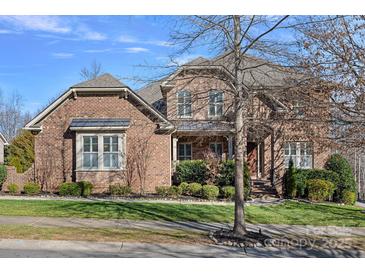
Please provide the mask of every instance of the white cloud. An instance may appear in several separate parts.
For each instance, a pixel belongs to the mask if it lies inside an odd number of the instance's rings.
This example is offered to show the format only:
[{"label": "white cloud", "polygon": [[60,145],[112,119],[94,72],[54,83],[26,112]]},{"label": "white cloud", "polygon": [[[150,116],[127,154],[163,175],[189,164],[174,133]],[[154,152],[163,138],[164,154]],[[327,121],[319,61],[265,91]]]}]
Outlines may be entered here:
[{"label": "white cloud", "polygon": [[8,34],[13,33],[13,31],[5,29],[0,29],[0,34]]},{"label": "white cloud", "polygon": [[111,48],[108,48],[104,49],[92,49],[84,50],[85,53],[103,53],[112,51],[112,50]]},{"label": "white cloud", "polygon": [[131,48],[127,48],[125,49],[127,53],[136,53],[146,52],[150,51],[146,48],[138,47],[129,47]]},{"label": "white cloud", "polygon": [[166,47],[170,47],[174,45],[170,42],[161,40],[149,40],[151,41],[147,41],[144,43],[158,46]]},{"label": "white cloud", "polygon": [[25,30],[42,31],[56,33],[69,33],[72,29],[64,23],[59,17],[55,16],[0,16],[0,21],[13,25],[16,29],[21,30]]},{"label": "white cloud", "polygon": [[66,59],[73,58],[74,56],[74,54],[72,53],[60,52],[56,52],[58,53],[52,53],[52,56],[57,59]]},{"label": "white cloud", "polygon": [[106,39],[107,38],[104,34],[91,30],[90,29],[90,28],[84,25],[80,25],[76,28],[75,32],[80,38],[84,40],[88,40],[101,41]]},{"label": "white cloud", "polygon": [[118,37],[117,40],[118,42],[125,43],[137,43],[138,41],[138,39],[132,36],[126,35],[122,35]]}]

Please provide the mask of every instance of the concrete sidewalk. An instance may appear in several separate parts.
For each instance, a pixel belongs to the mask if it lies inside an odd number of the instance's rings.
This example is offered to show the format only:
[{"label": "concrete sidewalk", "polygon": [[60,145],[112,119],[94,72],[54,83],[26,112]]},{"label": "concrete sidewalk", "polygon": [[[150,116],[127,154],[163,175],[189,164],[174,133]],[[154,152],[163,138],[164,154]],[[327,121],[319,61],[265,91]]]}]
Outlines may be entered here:
[{"label": "concrete sidewalk", "polygon": [[213,257],[224,258],[232,257],[233,258],[273,258],[296,257],[311,257],[315,258],[324,257],[334,257],[357,258],[365,257],[365,251],[346,249],[297,249],[275,248],[247,248],[247,253],[242,249],[222,246],[208,245],[184,245],[162,244],[124,243],[71,241],[15,240],[0,240],[0,257],[4,257],[11,258],[16,257],[20,258],[29,257],[49,257],[47,258],[62,257],[66,258],[73,257],[105,257],[154,258],[163,258],[167,257],[184,258],[190,257],[207,258]]},{"label": "concrete sidewalk", "polygon": [[[16,216],[0,216],[0,225],[29,225],[43,227],[69,227],[114,228],[133,228],[138,229],[167,230],[188,230],[198,232],[203,232],[214,231],[223,228],[231,228],[231,224],[211,223],[202,223],[182,221],[171,222],[157,221],[144,221],[120,219],[121,220],[111,219],[106,220],[100,219],[76,218],[62,218],[40,217]],[[356,236],[360,236],[365,237],[365,227],[347,227],[325,226],[312,226],[271,224],[247,224],[249,230],[257,231],[261,229],[263,233],[267,232],[281,235],[285,234],[296,235],[313,235],[336,236],[347,236],[351,237]]]}]

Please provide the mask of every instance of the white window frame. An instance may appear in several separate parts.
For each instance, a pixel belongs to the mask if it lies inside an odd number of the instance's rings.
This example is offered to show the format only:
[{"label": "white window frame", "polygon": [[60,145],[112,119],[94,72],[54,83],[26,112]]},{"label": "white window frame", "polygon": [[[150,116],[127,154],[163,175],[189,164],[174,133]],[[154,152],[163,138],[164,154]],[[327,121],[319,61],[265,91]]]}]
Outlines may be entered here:
[{"label": "white window frame", "polygon": [[[209,145],[209,149],[215,154],[216,154],[217,157],[221,159],[223,155],[223,143],[221,142],[210,142]],[[221,145],[221,152],[220,156],[216,151],[217,149],[217,145]],[[214,152],[211,148],[211,145],[214,145]]]},{"label": "white window frame", "polygon": [[[81,139],[82,144],[81,145],[81,149],[82,151],[81,156],[82,160],[81,161],[83,170],[84,169],[98,169],[100,164],[98,159],[99,157],[99,148],[100,150],[99,143],[99,139],[97,135],[83,135]],[[97,151],[92,151],[92,142],[90,142],[90,145],[91,151],[84,151],[84,141],[85,137],[91,137],[89,138],[96,137],[97,141]],[[84,160],[85,154],[89,154],[88,155],[92,154],[96,154],[97,158],[97,165],[96,167],[90,166],[92,167],[85,167],[84,164]]]},{"label": "white window frame", "polygon": [[[218,118],[223,116],[224,110],[224,95],[223,91],[217,90],[210,90],[208,94],[208,117],[213,118]],[[220,93],[222,96],[222,102],[215,102],[217,101],[211,102],[211,95],[218,94],[216,93]],[[217,115],[217,111],[219,106],[221,106],[222,112],[222,113]],[[214,108],[214,114],[211,113],[211,104]]]},{"label": "white window frame", "polygon": [[[185,90],[181,90],[176,93],[177,101],[177,116],[180,118],[191,118],[192,116],[193,109],[192,108],[192,96],[190,91]],[[187,103],[186,100],[186,95],[181,95],[182,93],[187,94],[190,96],[190,109],[190,114],[185,114],[187,113],[187,109],[186,106],[189,105],[188,101]],[[179,109],[181,105],[182,106],[184,115],[180,115]],[[182,96],[183,100],[183,101],[181,104],[179,101],[179,97]]]},{"label": "white window frame", "polygon": [[[293,161],[294,167],[300,169],[313,169],[314,153],[313,148],[313,144],[314,143],[301,141],[302,142],[286,142],[284,145],[284,163],[286,169],[289,165],[290,157]],[[308,163],[309,161],[309,165],[305,166],[302,165],[304,157]],[[289,147],[289,154],[286,154],[286,148],[287,144]],[[305,145],[304,153],[302,153],[301,145]],[[295,155],[293,155],[292,150],[293,146],[295,149]],[[308,155],[308,151],[310,152]]]},{"label": "white window frame", "polygon": [[298,117],[303,117],[304,115],[304,106],[302,102],[303,101],[297,100],[295,100],[292,107],[293,113]]},{"label": "white window frame", "polygon": [[[178,160],[181,161],[188,160],[192,160],[193,158],[193,146],[191,142],[179,142],[178,145],[177,150],[178,148],[178,154],[177,152]],[[190,145],[191,147],[191,152],[190,159],[186,159],[187,158],[190,157],[186,155],[186,145]],[[184,155],[180,155],[180,145],[184,145],[185,146],[184,151]],[[184,160],[180,159],[180,156],[184,158],[185,158]]]},{"label": "white window frame", "polygon": [[[126,162],[126,133],[122,133],[118,132],[119,133],[76,133],[76,166],[77,171],[116,171],[125,170]],[[83,136],[96,136],[98,139],[98,168],[87,168],[83,166]],[[109,136],[118,136],[118,168],[112,168],[104,167],[103,155],[104,153],[104,147],[103,138]]]}]

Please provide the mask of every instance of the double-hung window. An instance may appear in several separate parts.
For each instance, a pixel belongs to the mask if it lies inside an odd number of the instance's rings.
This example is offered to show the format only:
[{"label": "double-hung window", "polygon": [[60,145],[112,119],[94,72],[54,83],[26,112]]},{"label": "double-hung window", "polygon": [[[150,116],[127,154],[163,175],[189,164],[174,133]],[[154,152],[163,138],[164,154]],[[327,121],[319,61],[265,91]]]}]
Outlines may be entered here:
[{"label": "double-hung window", "polygon": [[222,157],[223,149],[222,143],[210,143],[210,148],[213,153],[216,154],[217,157],[220,158]]},{"label": "double-hung window", "polygon": [[288,168],[290,159],[292,159],[294,166],[294,167],[302,169],[311,169],[313,165],[313,155],[312,144],[308,142],[289,142],[285,144],[284,151],[284,157],[285,167]]},{"label": "double-hung window", "polygon": [[181,160],[191,160],[192,158],[192,144],[190,143],[180,143],[178,146],[178,159]]},{"label": "double-hung window", "polygon": [[184,118],[190,118],[192,115],[192,103],[191,94],[189,91],[183,90],[184,91],[179,91],[177,94],[177,113],[179,117]]},{"label": "double-hung window", "polygon": [[304,106],[302,102],[303,101],[297,100],[296,100],[293,105],[293,110],[294,114],[298,117],[303,117],[304,115]]},{"label": "double-hung window", "polygon": [[77,154],[77,165],[78,169],[85,170],[118,170],[123,168],[125,160],[125,134],[104,134],[100,133],[96,134],[85,134],[81,133],[76,135],[78,140],[76,144]]},{"label": "double-hung window", "polygon": [[210,91],[209,94],[209,108],[208,113],[209,117],[221,117],[223,114],[223,92],[221,91]]},{"label": "double-hung window", "polygon": [[83,159],[82,164],[83,168],[93,169],[97,169],[98,167],[98,137],[96,136],[83,136],[83,156],[82,154]]},{"label": "double-hung window", "polygon": [[119,167],[119,161],[118,136],[103,136],[103,168],[106,169],[118,169]]}]

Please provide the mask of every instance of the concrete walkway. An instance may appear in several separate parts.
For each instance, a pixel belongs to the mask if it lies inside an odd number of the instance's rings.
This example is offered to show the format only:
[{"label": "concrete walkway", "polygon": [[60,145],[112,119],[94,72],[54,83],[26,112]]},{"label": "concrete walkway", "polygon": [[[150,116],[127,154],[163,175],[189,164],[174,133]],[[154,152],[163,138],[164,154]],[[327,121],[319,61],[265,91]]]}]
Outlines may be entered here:
[{"label": "concrete walkway", "polygon": [[262,258],[305,257],[335,257],[358,258],[365,257],[365,252],[360,250],[340,249],[296,249],[274,248],[248,248],[246,254],[243,249],[222,246],[206,245],[184,245],[162,244],[125,243],[107,242],[62,241],[27,240],[0,240],[0,257],[22,257],[48,257],[48,258],[61,257],[67,258],[72,257],[115,257],[144,258],[156,258],[173,257],[178,258],[195,257],[204,258],[213,257],[226,258],[230,257],[241,258],[257,257]]},{"label": "concrete walkway", "polygon": [[[43,227],[81,227],[104,228],[108,227],[113,228],[134,228],[138,229],[167,230],[189,230],[197,232],[203,232],[214,231],[223,228],[230,228],[232,224],[210,223],[202,223],[182,221],[171,222],[159,221],[143,221],[120,219],[121,220],[111,219],[106,220],[100,219],[74,218],[32,217],[24,216],[0,216],[0,225],[29,225]],[[365,237],[365,227],[347,227],[325,226],[282,225],[276,224],[247,224],[248,229],[255,231],[261,229],[263,233],[267,232],[281,235],[285,234],[296,235],[312,235],[337,236],[360,236]]]}]

